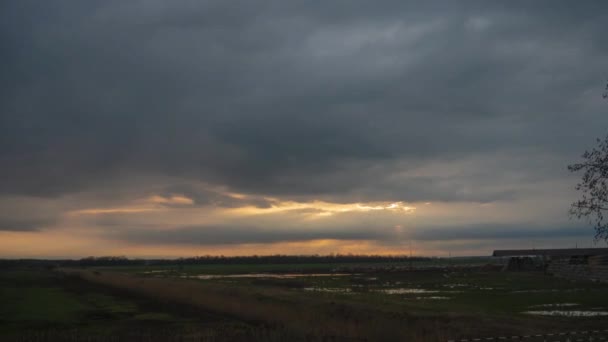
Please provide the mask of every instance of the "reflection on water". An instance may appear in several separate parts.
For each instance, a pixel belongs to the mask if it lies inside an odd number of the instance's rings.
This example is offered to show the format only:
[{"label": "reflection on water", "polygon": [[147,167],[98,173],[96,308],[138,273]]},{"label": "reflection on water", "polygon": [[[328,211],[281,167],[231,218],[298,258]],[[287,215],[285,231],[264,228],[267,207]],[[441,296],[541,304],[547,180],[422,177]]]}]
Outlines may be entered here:
[{"label": "reflection on water", "polygon": [[594,311],[572,310],[542,310],[538,311],[528,311],[522,312],[526,314],[538,315],[551,316],[574,317],[585,317],[604,316],[608,316],[608,311]]},{"label": "reflection on water", "polygon": [[264,273],[258,273],[256,274],[227,274],[223,275],[217,274],[183,275],[182,278],[193,278],[206,280],[213,279],[238,278],[267,278],[284,279],[288,279],[304,277],[332,277],[345,276],[349,276],[352,274],[344,273],[313,273],[309,274],[301,273],[286,273],[282,274]]},{"label": "reflection on water", "polygon": [[446,300],[450,299],[450,297],[440,296],[429,296],[427,297],[416,297],[417,300]]},{"label": "reflection on water", "polygon": [[324,292],[335,293],[352,293],[350,288],[327,288],[313,287],[304,288],[305,291]]},{"label": "reflection on water", "polygon": [[537,293],[556,292],[571,292],[588,291],[589,289],[585,290],[585,289],[576,288],[572,288],[570,289],[537,289],[519,290],[511,291],[511,293]]},{"label": "reflection on water", "polygon": [[441,291],[429,290],[414,288],[396,288],[394,289],[385,289],[375,290],[378,292],[382,292],[388,294],[412,294],[431,293],[437,293]]},{"label": "reflection on water", "polygon": [[[302,289],[306,291],[319,292],[334,293],[351,294],[356,294],[349,288],[338,288],[316,287],[310,287]],[[385,289],[377,291],[391,294],[400,293],[406,293],[410,294],[414,293],[418,294],[427,293],[434,293],[439,291],[430,291],[419,289]],[[412,299],[421,300],[445,300],[450,299],[450,297],[440,296],[424,296],[426,297],[419,296]]]},{"label": "reflection on water", "polygon": [[577,306],[580,304],[574,303],[553,303],[549,304],[545,304],[531,305],[530,308],[542,308],[561,307],[566,307]]}]

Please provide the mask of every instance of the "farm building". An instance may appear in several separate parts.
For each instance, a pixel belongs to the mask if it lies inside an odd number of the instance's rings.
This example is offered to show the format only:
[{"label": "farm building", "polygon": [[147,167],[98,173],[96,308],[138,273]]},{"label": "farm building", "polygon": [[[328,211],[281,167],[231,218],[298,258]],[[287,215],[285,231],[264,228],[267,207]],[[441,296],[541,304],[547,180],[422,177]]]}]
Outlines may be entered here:
[{"label": "farm building", "polygon": [[572,249],[536,249],[514,250],[496,250],[492,253],[494,257],[508,257],[509,259],[505,266],[504,270],[509,271],[527,271],[540,269],[544,269],[546,272],[555,276],[574,279],[585,279],[608,282],[608,248],[576,248]]}]

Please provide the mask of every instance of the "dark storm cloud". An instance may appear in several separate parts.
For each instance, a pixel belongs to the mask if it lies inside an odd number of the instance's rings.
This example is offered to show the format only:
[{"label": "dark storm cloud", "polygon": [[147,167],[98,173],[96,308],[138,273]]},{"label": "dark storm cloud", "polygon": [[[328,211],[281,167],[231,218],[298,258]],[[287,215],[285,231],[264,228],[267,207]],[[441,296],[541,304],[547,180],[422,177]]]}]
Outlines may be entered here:
[{"label": "dark storm cloud", "polygon": [[[594,99],[599,96],[607,67],[605,36],[608,26],[608,12],[602,1],[575,5],[571,2],[509,3],[470,2],[445,5],[397,1],[375,2],[240,2],[58,1],[50,2],[3,2],[0,20],[2,71],[0,81],[0,192],[48,197],[99,188],[114,179],[156,174],[221,185],[240,192],[308,198],[328,196],[338,201],[380,199],[488,201],[518,197],[509,187],[514,179],[502,176],[517,167],[486,168],[480,176],[438,182],[435,177],[391,177],[397,171],[416,170],[435,160],[454,161],[473,155],[489,158],[504,150],[534,160],[549,153],[561,157],[543,176],[562,177],[564,166],[605,129],[608,118]],[[474,193],[461,191],[482,181],[502,184],[496,188]],[[543,173],[547,167],[524,164],[523,174]],[[189,193],[199,203],[209,200],[205,194]],[[230,207],[229,198],[218,199]]]}]

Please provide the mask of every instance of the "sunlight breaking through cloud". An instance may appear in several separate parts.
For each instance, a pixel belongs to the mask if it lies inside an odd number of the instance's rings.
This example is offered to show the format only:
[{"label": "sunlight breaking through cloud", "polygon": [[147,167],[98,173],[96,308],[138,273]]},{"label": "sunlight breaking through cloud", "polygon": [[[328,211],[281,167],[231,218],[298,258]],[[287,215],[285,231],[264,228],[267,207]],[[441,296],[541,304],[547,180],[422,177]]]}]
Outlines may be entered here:
[{"label": "sunlight breaking through cloud", "polygon": [[190,205],[195,204],[193,200],[187,197],[179,195],[176,195],[164,197],[159,195],[155,195],[148,198],[148,201],[152,203],[164,204],[173,205]]},{"label": "sunlight breaking through cloud", "polygon": [[295,211],[299,211],[310,212],[311,216],[330,216],[341,213],[358,212],[383,211],[388,211],[406,213],[410,213],[415,211],[415,207],[406,205],[402,202],[380,202],[358,203],[334,203],[322,201],[302,202],[273,200],[270,208],[259,208],[250,206],[234,209],[230,211],[239,215],[253,215]]}]

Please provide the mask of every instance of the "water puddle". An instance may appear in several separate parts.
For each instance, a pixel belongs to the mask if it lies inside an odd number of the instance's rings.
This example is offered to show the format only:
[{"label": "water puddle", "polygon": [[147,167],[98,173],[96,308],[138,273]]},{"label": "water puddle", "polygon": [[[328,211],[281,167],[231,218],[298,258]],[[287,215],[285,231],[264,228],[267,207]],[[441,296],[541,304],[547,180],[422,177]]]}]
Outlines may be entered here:
[{"label": "water puddle", "polygon": [[557,292],[560,290],[554,289],[532,289],[528,290],[518,290],[512,291],[510,292],[515,294],[518,293],[538,293],[553,292]]},{"label": "water puddle", "polygon": [[228,274],[220,275],[216,274],[212,275],[211,274],[189,275],[183,275],[182,278],[193,278],[205,280],[216,279],[239,278],[264,278],[285,279],[289,279],[305,277],[330,277],[349,276],[353,275],[346,273],[342,274],[338,273],[322,273],[318,274],[292,273],[279,274],[267,273],[260,273],[256,274]]},{"label": "water puddle", "polygon": [[544,308],[563,307],[568,307],[577,306],[581,304],[573,303],[553,303],[549,304],[541,304],[528,306],[531,308]]},{"label": "water puddle", "polygon": [[310,287],[308,288],[304,288],[305,291],[319,292],[336,293],[352,293],[350,288],[324,288],[314,287]]},{"label": "water puddle", "polygon": [[583,291],[583,289],[577,288],[571,288],[569,289],[537,289],[519,290],[511,291],[511,293],[538,293],[557,292],[576,292]]},{"label": "water puddle", "polygon": [[376,290],[377,292],[381,292],[392,295],[397,294],[413,294],[434,293],[439,293],[440,291],[422,289],[414,288],[396,288],[394,289],[384,289]]},{"label": "water puddle", "polygon": [[446,300],[450,299],[450,297],[440,296],[430,296],[426,297],[417,297],[414,299],[421,300]]},{"label": "water puddle", "polygon": [[537,315],[550,316],[573,317],[587,317],[604,316],[608,316],[608,311],[595,311],[573,310],[541,310],[539,311],[526,311],[522,313],[526,314]]}]

